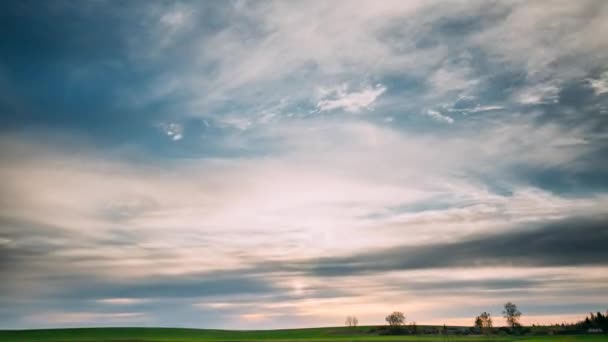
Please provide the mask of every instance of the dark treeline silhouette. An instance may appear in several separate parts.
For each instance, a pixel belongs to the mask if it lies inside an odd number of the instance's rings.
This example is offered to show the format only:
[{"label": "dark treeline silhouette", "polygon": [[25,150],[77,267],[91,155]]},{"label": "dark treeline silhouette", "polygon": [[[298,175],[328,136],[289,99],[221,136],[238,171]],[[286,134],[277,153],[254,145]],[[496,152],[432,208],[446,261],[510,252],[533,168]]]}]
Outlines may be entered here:
[{"label": "dark treeline silhouette", "polygon": [[583,320],[575,323],[566,323],[546,325],[539,325],[525,326],[520,323],[520,319],[522,315],[515,304],[509,302],[504,305],[504,309],[502,312],[506,325],[502,327],[494,327],[492,318],[490,313],[486,312],[482,313],[474,319],[472,327],[454,326],[418,326],[414,321],[406,325],[406,317],[402,312],[396,311],[386,317],[387,325],[371,327],[368,333],[384,335],[423,335],[427,334],[436,335],[478,335],[482,334],[487,336],[494,335],[532,335],[575,334],[604,334],[608,333],[608,310],[605,315],[600,312],[592,313]]},{"label": "dark treeline silhouette", "polygon": [[574,323],[567,323],[555,324],[548,326],[538,326],[532,325],[534,330],[542,329],[551,334],[604,334],[608,333],[608,310],[604,315],[600,312],[595,313],[591,313],[581,321]]},{"label": "dark treeline silhouette", "polygon": [[578,322],[576,325],[583,329],[600,329],[604,331],[608,331],[608,310],[605,315],[600,312],[595,313],[597,314],[592,313],[588,316],[582,321]]}]

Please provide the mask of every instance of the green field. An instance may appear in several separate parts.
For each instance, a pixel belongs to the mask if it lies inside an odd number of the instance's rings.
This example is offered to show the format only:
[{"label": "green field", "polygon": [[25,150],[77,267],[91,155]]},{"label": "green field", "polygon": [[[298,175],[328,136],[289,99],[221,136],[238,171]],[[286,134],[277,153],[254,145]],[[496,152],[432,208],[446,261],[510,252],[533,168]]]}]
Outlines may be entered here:
[{"label": "green field", "polygon": [[526,336],[522,337],[506,336],[495,336],[488,338],[481,336],[435,336],[431,335],[417,336],[380,336],[368,332],[370,327],[347,328],[341,327],[325,328],[246,331],[185,329],[173,328],[89,328],[67,329],[23,330],[8,330],[0,331],[0,342],[72,342],[76,341],[89,342],[116,341],[131,342],[159,341],[172,342],[205,341],[219,342],[258,341],[288,342],[293,341],[330,342],[335,341],[413,341],[430,342],[434,341],[449,342],[476,342],[489,341],[500,342],[515,341],[538,342],[591,342],[608,341],[608,335]]}]

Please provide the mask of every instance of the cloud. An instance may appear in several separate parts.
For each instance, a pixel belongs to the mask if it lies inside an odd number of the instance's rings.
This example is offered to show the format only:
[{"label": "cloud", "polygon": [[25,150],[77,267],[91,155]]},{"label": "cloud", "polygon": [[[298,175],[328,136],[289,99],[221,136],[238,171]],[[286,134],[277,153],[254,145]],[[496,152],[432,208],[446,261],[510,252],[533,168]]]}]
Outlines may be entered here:
[{"label": "cloud", "polygon": [[369,109],[379,96],[386,91],[386,88],[380,84],[378,84],[374,87],[367,87],[359,91],[348,92],[348,88],[346,84],[344,84],[333,89],[321,89],[321,97],[316,106],[319,112],[341,109],[347,112],[358,112],[364,109]]},{"label": "cloud", "polygon": [[98,299],[97,302],[99,303],[113,305],[130,305],[145,302],[145,299],[135,298],[105,298],[103,299]]},{"label": "cloud", "polygon": [[470,112],[474,113],[491,111],[500,110],[505,108],[502,106],[490,105],[482,106],[478,104],[477,106],[470,110]]},{"label": "cloud", "polygon": [[[477,44],[493,57],[512,66],[523,67],[530,79],[541,80],[548,77],[559,80],[571,79],[579,77],[600,64],[600,60],[605,59],[607,53],[606,44],[593,36],[593,32],[600,32],[606,29],[605,16],[608,10],[602,1],[585,1],[575,4],[562,0],[558,6],[547,6],[543,4],[521,5],[513,3],[506,6],[508,10],[507,15],[490,27],[474,34],[471,41]],[[548,25],[546,20],[552,20],[553,25]],[[499,40],[504,43],[496,44]]]},{"label": "cloud", "polygon": [[184,130],[183,126],[177,123],[161,123],[163,124],[159,124],[160,129],[172,140],[174,141],[181,140],[183,137],[183,130]]},{"label": "cloud", "polygon": [[171,12],[165,13],[161,16],[160,21],[163,24],[172,27],[178,27],[183,25],[185,20],[186,20],[187,16],[183,11],[176,10]]},{"label": "cloud", "polygon": [[559,99],[559,89],[556,85],[550,84],[542,84],[532,87],[524,88],[517,93],[516,98],[519,103],[528,105],[533,104],[557,103]]},{"label": "cloud", "polygon": [[[441,224],[444,238],[454,238],[488,229],[508,230],[512,221],[526,222],[576,214],[591,215],[602,212],[602,197],[568,198],[530,187],[514,177],[510,170],[525,165],[542,169],[550,167],[571,167],[594,150],[591,144],[563,144],[564,139],[574,142],[587,132],[550,125],[538,126],[525,121],[504,126],[440,137],[417,134],[403,134],[393,128],[365,123],[327,121],[323,123],[267,127],[260,140],[280,142],[285,152],[271,156],[178,161],[161,167],[154,163],[134,163],[128,158],[106,155],[93,149],[70,153],[55,151],[46,146],[6,140],[1,173],[4,191],[11,200],[2,203],[4,239],[9,241],[10,249],[4,248],[10,265],[24,265],[21,271],[51,269],[55,274],[90,272],[128,278],[158,273],[170,274],[208,271],[218,267],[236,268],[251,259],[285,257],[296,253],[302,257],[324,255],[329,247],[336,255],[361,248],[381,248],[397,242],[391,232],[407,224],[417,243],[437,239],[435,225]],[[500,179],[504,184],[456,175],[451,171],[471,169]],[[408,213],[404,208],[426,205],[430,210]],[[352,229],[359,231],[356,236],[335,246]],[[132,297],[126,294],[113,293],[103,297]],[[438,197],[446,201],[444,206],[435,206]],[[56,269],[62,264],[70,264],[70,269]],[[444,146],[430,152],[427,146]],[[273,236],[272,242],[266,242],[269,234]],[[60,192],[62,197],[47,195]],[[36,221],[29,215],[37,212]],[[82,198],[83,188],[89,195]],[[245,234],[249,239],[237,239]]]},{"label": "cloud", "polygon": [[572,218],[565,220],[547,223],[539,228],[522,230],[474,238],[457,242],[414,246],[403,246],[346,257],[323,258],[300,264],[293,263],[296,270],[307,270],[318,276],[340,276],[384,272],[398,270],[461,267],[514,266],[522,267],[557,266],[587,266],[591,265],[604,266],[608,265],[608,253],[603,246],[608,242],[608,226],[605,218],[593,219]]},{"label": "cloud", "polygon": [[138,323],[145,322],[147,317],[145,313],[137,312],[106,313],[94,312],[45,312],[43,313],[38,313],[27,316],[27,320],[33,323],[45,325],[52,324],[63,326],[69,325],[67,326],[86,324],[112,324],[128,322],[131,323]]},{"label": "cloud", "polygon": [[443,66],[432,74],[430,81],[433,85],[434,89],[437,94],[442,94],[453,91],[469,90],[476,85],[479,81],[471,76],[472,70],[469,65],[470,61],[470,57],[466,54],[454,63],[448,64]]},{"label": "cloud", "polygon": [[[261,328],[341,322],[344,310],[365,313],[364,320],[379,323],[397,298],[424,322],[461,320],[500,304],[501,295],[528,303],[539,318],[547,304],[559,299],[564,313],[573,313],[606,297],[603,254],[596,243],[605,241],[601,221],[606,213],[605,116],[604,66],[608,47],[597,33],[606,31],[606,1],[565,1],[549,6],[543,3],[473,1],[445,3],[422,1],[351,1],[286,3],[272,1],[216,3],[134,3],[125,7],[106,2],[77,6],[55,3],[42,6],[45,11],[26,11],[30,6],[2,4],[4,56],[0,64],[0,111],[4,113],[0,134],[0,270],[10,276],[0,284],[0,320],[7,327],[52,323],[52,313],[77,326],[84,318],[112,324],[111,314],[145,313],[133,323]],[[26,320],[35,312],[45,314],[34,321]],[[213,308],[203,303],[224,303]]]},{"label": "cloud", "polygon": [[133,281],[115,282],[98,284],[92,289],[81,289],[83,294],[87,294],[91,296],[114,297],[112,296],[141,299],[152,298],[192,298],[213,297],[221,295],[240,294],[272,293],[276,291],[267,281],[246,276],[233,277],[228,277],[222,276],[221,271],[216,274],[211,272],[200,276],[190,275],[171,276],[161,277],[146,277],[144,281],[131,282]]},{"label": "cloud", "polygon": [[601,95],[605,93],[608,93],[608,72],[604,72],[604,73],[600,75],[600,78],[594,79],[587,79],[589,85],[594,91],[596,95]]},{"label": "cloud", "polygon": [[454,119],[446,115],[444,115],[439,112],[435,110],[429,110],[425,113],[434,120],[440,122],[450,124],[454,123]]}]

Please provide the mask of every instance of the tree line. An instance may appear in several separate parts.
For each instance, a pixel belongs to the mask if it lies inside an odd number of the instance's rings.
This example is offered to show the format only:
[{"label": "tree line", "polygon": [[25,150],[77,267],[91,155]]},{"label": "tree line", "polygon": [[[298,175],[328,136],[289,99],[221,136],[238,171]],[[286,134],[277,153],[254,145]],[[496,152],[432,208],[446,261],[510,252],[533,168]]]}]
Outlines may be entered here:
[{"label": "tree line", "polygon": [[[448,328],[445,324],[442,328],[436,327],[426,327],[422,330],[413,322],[406,326],[406,317],[403,312],[397,311],[393,312],[385,317],[386,326],[373,327],[369,332],[390,335],[429,333],[434,334],[479,334],[490,335],[495,333],[506,334],[551,333],[579,333],[583,332],[596,333],[608,332],[608,310],[605,315],[600,312],[592,313],[582,321],[571,324],[565,324],[550,326],[539,326],[525,327],[520,323],[522,312],[518,309],[517,305],[511,302],[507,302],[503,307],[502,316],[507,324],[506,327],[495,328],[493,325],[493,319],[490,313],[484,312],[474,318],[473,328]],[[359,322],[356,316],[348,316],[345,322],[348,327],[357,327]]]},{"label": "tree line", "polygon": [[595,313],[597,314],[592,313],[582,321],[581,321],[576,324],[583,329],[600,329],[604,331],[608,332],[608,310],[605,315],[600,312]]}]

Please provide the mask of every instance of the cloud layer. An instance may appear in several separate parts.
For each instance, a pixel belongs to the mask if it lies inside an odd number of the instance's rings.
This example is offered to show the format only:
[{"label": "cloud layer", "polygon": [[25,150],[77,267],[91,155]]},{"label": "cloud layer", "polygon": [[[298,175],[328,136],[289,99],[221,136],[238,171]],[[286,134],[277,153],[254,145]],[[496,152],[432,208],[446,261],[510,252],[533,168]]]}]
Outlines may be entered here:
[{"label": "cloud layer", "polygon": [[342,324],[345,315],[357,314],[362,324],[379,324],[388,311],[403,310],[415,322],[469,324],[481,310],[499,314],[501,304],[510,299],[520,305],[527,323],[561,322],[600,309],[606,295],[608,178],[608,123],[607,42],[608,5],[603,1],[513,2],[345,1],[200,3],[191,1],[130,3],[93,2],[85,4],[23,2],[0,5],[0,270],[6,276],[0,286],[0,328],[112,325],[148,325],[237,328],[268,328]]}]

